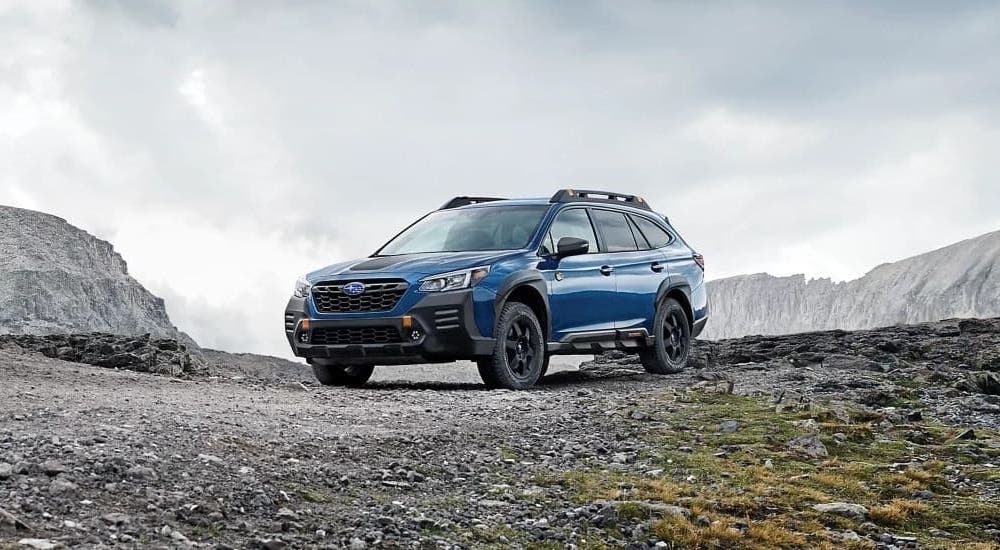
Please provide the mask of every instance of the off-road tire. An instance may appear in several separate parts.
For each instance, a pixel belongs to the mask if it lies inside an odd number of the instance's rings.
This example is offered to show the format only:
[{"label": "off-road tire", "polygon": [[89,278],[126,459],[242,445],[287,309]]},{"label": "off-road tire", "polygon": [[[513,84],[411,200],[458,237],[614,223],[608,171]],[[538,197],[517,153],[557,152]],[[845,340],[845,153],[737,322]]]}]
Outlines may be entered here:
[{"label": "off-road tire", "polygon": [[327,386],[345,386],[356,387],[364,385],[372,375],[374,369],[374,365],[348,365],[350,366],[338,365],[320,360],[315,360],[311,363],[314,375],[321,384]]},{"label": "off-road tire", "polygon": [[[497,388],[501,386],[493,379],[493,374],[492,357],[475,360],[481,378],[488,387],[493,388]],[[549,367],[550,355],[546,354],[538,380],[541,381],[547,373]]]},{"label": "off-road tire", "polygon": [[491,357],[478,360],[477,365],[482,380],[489,388],[504,388],[517,390],[530,388],[540,379],[547,365],[543,332],[540,323],[531,308],[521,302],[509,302],[502,309],[498,317],[494,333],[497,342]]},{"label": "off-road tire", "polygon": [[639,355],[641,363],[647,372],[662,375],[679,373],[686,368],[691,345],[691,328],[683,306],[676,300],[672,298],[665,298],[657,309],[654,321],[654,341],[650,347],[640,351]]}]

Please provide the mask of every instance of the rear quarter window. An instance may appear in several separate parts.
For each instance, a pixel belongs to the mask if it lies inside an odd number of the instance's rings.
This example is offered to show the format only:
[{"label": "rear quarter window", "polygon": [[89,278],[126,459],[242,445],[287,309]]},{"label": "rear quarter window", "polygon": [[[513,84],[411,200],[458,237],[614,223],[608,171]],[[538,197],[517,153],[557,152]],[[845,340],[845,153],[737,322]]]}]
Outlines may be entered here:
[{"label": "rear quarter window", "polygon": [[660,248],[668,245],[673,240],[670,234],[656,223],[646,218],[639,216],[632,216],[632,219],[652,248]]}]

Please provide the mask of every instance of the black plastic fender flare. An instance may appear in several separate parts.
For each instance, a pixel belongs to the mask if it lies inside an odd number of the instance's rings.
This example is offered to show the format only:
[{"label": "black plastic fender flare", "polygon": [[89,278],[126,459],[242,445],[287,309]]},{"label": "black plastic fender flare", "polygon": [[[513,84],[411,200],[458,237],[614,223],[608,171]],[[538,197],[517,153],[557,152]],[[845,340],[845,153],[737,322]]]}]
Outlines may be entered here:
[{"label": "black plastic fender flare", "polygon": [[690,285],[684,281],[672,281],[673,278],[668,278],[662,281],[658,290],[655,304],[657,309],[669,292],[680,290],[684,295],[686,303],[682,303],[686,310],[688,321],[692,329],[694,324],[694,312],[692,308],[691,291]]},{"label": "black plastic fender flare", "polygon": [[499,316],[500,312],[508,300],[509,296],[520,287],[530,286],[541,296],[545,311],[545,320],[540,320],[547,339],[551,332],[551,310],[549,302],[548,286],[542,274],[537,270],[531,269],[516,272],[507,277],[498,290],[494,308],[494,320]]}]

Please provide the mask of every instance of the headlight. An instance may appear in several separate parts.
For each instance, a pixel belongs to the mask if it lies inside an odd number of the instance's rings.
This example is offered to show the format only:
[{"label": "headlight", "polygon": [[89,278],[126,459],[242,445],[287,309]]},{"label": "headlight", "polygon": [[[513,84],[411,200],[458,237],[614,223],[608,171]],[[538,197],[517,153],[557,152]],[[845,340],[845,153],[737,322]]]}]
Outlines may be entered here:
[{"label": "headlight", "polygon": [[295,285],[294,296],[300,298],[304,298],[308,297],[311,289],[311,284],[305,277],[301,277],[296,281]]},{"label": "headlight", "polygon": [[437,292],[455,290],[467,288],[475,285],[487,276],[490,270],[489,266],[484,266],[466,270],[458,271],[437,275],[423,279],[419,288],[420,291],[427,292]]}]

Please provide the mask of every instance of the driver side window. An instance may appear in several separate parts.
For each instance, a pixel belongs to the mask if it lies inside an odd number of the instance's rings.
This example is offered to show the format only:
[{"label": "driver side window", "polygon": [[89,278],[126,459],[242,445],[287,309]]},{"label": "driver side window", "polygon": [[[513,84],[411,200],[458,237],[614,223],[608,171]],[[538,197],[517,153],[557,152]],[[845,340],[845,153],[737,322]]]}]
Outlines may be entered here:
[{"label": "driver side window", "polygon": [[573,237],[586,240],[589,244],[589,254],[598,252],[597,240],[594,229],[586,210],[582,208],[573,208],[559,213],[553,222],[543,244],[543,253],[554,253],[560,239],[566,237]]}]

